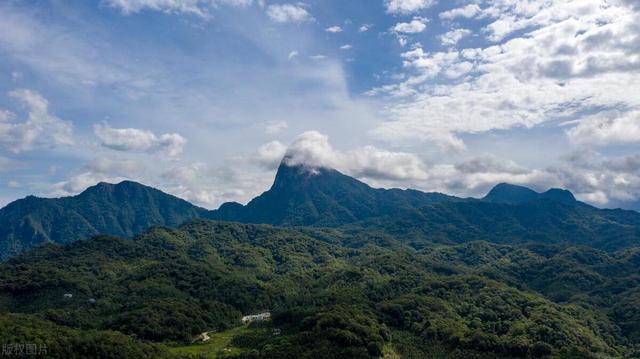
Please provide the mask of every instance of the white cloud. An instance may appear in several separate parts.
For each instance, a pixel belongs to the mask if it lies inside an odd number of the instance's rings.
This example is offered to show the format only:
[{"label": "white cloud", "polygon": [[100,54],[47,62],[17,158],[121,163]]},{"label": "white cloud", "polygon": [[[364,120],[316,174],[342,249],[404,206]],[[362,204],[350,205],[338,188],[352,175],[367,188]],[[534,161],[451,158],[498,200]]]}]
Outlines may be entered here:
[{"label": "white cloud", "polygon": [[270,19],[275,22],[281,23],[296,22],[298,23],[312,20],[312,18],[306,9],[299,5],[287,4],[273,4],[268,6],[267,10],[267,14]]},{"label": "white cloud", "polygon": [[211,14],[211,10],[219,5],[241,6],[242,7],[251,5],[254,0],[102,0],[109,6],[119,9],[123,14],[128,15],[140,12],[146,10],[158,11],[168,13],[184,13],[191,14],[203,17],[209,17]]},{"label": "white cloud", "polygon": [[573,143],[587,145],[603,146],[615,144],[640,144],[640,111],[621,112],[619,111],[610,111],[606,112],[601,112],[581,120],[578,124],[567,131],[569,138]]},{"label": "white cloud", "polygon": [[317,55],[313,55],[309,57],[313,60],[323,60],[327,59],[327,56],[326,55],[318,54]]},{"label": "white cloud", "polygon": [[91,186],[93,186],[100,182],[117,183],[127,180],[131,180],[142,181],[141,174],[143,167],[140,162],[127,159],[104,157],[98,157],[86,164],[79,173],[70,176],[67,180],[61,181],[51,184],[48,188],[48,195],[53,196],[65,196],[78,194]]},{"label": "white cloud", "polygon": [[358,32],[360,32],[360,33],[369,31],[371,27],[372,26],[368,24],[364,24],[359,27]]},{"label": "white cloud", "polygon": [[463,7],[450,10],[440,13],[439,17],[444,20],[449,20],[453,19],[457,17],[472,18],[481,13],[481,8],[476,4],[470,4]]},{"label": "white cloud", "polygon": [[164,171],[160,176],[164,182],[163,188],[168,192],[196,204],[211,208],[215,208],[224,202],[233,201],[246,202],[257,195],[265,189],[273,179],[271,176],[266,176],[262,173],[256,175],[237,169],[232,166],[213,167],[200,161],[176,166]]},{"label": "white cloud", "polygon": [[156,153],[162,153],[170,157],[176,157],[182,154],[183,148],[186,143],[186,139],[177,133],[170,133],[159,135],[159,136],[150,131],[132,128],[112,128],[106,124],[96,124],[94,127],[94,133],[101,141],[103,146],[114,150],[121,151]]},{"label": "white cloud", "polygon": [[343,29],[339,26],[335,25],[337,26],[332,26],[325,29],[326,32],[335,33],[339,33],[343,31]]},{"label": "white cloud", "polygon": [[265,128],[265,133],[268,134],[275,134],[279,133],[288,128],[288,124],[286,121],[282,120],[275,120],[271,121],[267,121]]},{"label": "white cloud", "polygon": [[28,113],[26,120],[19,122],[11,122],[15,116],[9,112],[0,112],[0,146],[6,150],[13,153],[19,153],[40,148],[54,148],[60,146],[65,146],[72,145],[74,142],[72,137],[73,127],[70,122],[62,120],[48,112],[48,101],[39,94],[29,90],[22,89],[9,92],[9,96],[21,101]]},{"label": "white cloud", "polygon": [[446,46],[455,46],[463,38],[473,33],[467,29],[455,29],[441,35],[440,39],[442,44]]},{"label": "white cloud", "polygon": [[291,51],[288,55],[288,60],[291,61],[295,60],[299,55],[299,52],[295,50],[293,51]]},{"label": "white cloud", "polygon": [[432,6],[437,2],[434,0],[385,0],[385,6],[388,13],[395,14],[407,14],[416,12],[427,8]]},{"label": "white cloud", "polygon": [[340,49],[343,50],[348,50],[352,49],[352,45],[348,44],[347,44],[340,46]]},{"label": "white cloud", "polygon": [[[286,150],[286,156],[285,160],[288,165],[302,165],[310,168],[323,167],[334,168],[356,177],[383,180],[415,180],[427,178],[426,166],[423,160],[413,154],[401,152],[392,152],[379,149],[373,146],[367,146],[344,152],[334,149],[327,136],[316,131],[309,131],[298,136]],[[273,146],[279,151],[283,148],[272,143],[266,145]]]},{"label": "white cloud", "polygon": [[425,30],[426,28],[427,19],[420,17],[415,17],[409,22],[397,23],[392,29],[393,32],[397,33],[412,34],[419,33]]},{"label": "white cloud", "polygon": [[270,169],[275,168],[279,165],[283,158],[288,147],[278,141],[272,141],[259,147],[253,155],[252,158],[255,162]]},{"label": "white cloud", "polygon": [[59,196],[74,195],[83,191],[87,188],[95,185],[100,182],[117,183],[126,180],[132,180],[150,184],[150,181],[144,181],[144,175],[145,167],[142,162],[124,158],[101,156],[86,163],[77,173],[72,175],[66,180],[57,182],[49,186],[48,190],[48,194],[54,196]]},{"label": "white cloud", "polygon": [[[525,31],[497,45],[429,53],[418,47],[402,54],[406,71],[406,80],[374,89],[369,94],[388,94],[396,99],[386,112],[390,119],[372,132],[378,137],[390,141],[405,141],[413,139],[434,142],[444,149],[463,149],[464,145],[458,134],[477,134],[497,129],[529,128],[551,120],[581,119],[596,110],[617,108],[622,112],[640,109],[640,58],[640,48],[637,44],[640,29],[636,20],[640,13],[619,3],[611,4],[603,0],[573,1],[536,1],[519,6],[508,0],[500,0],[483,10],[483,16],[497,21],[513,19],[512,24],[503,29],[490,25],[486,31],[492,41],[514,34],[514,29]],[[581,129],[592,122],[585,122]],[[633,117],[625,122],[628,126]]]}]

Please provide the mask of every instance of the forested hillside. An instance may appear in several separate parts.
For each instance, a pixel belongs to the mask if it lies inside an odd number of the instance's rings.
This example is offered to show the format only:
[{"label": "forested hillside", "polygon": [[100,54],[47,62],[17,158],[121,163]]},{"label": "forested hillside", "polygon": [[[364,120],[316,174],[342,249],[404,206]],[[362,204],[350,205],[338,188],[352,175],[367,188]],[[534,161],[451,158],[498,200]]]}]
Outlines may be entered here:
[{"label": "forested hillside", "polygon": [[[361,239],[375,234],[316,229],[297,230],[258,225],[245,225],[197,220],[178,229],[155,228],[131,240],[103,236],[65,246],[49,245],[26,253],[0,266],[0,301],[3,314],[0,331],[11,332],[15,342],[39,339],[53,349],[68,340],[82,346],[125,345],[129,357],[141,357],[155,351],[171,356],[165,349],[173,343],[189,343],[194,335],[207,331],[219,331],[240,325],[240,315],[269,310],[274,318],[261,327],[280,329],[283,334],[274,336],[271,329],[241,334],[233,341],[241,350],[230,357],[287,358],[347,357],[374,358],[391,352],[402,357],[500,358],[515,357],[611,358],[633,357],[640,341],[640,321],[636,314],[639,258],[637,250],[605,252],[583,247],[561,247],[554,245],[497,245],[484,242],[433,246],[419,251],[395,242],[359,245]],[[68,327],[54,336],[42,335],[53,326]],[[37,319],[15,322],[16,315]],[[50,350],[53,357],[62,357]]]},{"label": "forested hillside", "polygon": [[460,198],[437,193],[427,193],[415,190],[377,189],[333,169],[286,165],[283,161],[271,188],[244,206],[237,203],[225,203],[218,210],[209,211],[147,186],[126,181],[116,185],[101,183],[76,196],[53,199],[30,197],[13,202],[0,210],[0,259],[6,259],[24,250],[49,242],[67,243],[99,234],[130,237],[156,225],[175,227],[193,218],[204,218],[228,221],[294,227],[335,228],[373,231],[418,249],[435,243],[450,244],[479,240],[501,243],[551,243],[588,246],[610,251],[626,248],[640,244],[640,213],[635,211],[599,209],[575,200],[570,192],[558,189],[538,193],[524,187],[503,184],[497,185],[484,199]]},{"label": "forested hillside", "polygon": [[207,211],[185,201],[152,188],[133,182],[125,181],[116,185],[105,183],[101,183],[89,188],[77,196],[58,198],[40,198],[32,196],[13,202],[0,210],[0,261],[30,248],[51,242],[60,243],[68,243],[100,234],[106,234],[120,236],[133,236],[155,225],[177,226],[189,219],[201,216]]}]

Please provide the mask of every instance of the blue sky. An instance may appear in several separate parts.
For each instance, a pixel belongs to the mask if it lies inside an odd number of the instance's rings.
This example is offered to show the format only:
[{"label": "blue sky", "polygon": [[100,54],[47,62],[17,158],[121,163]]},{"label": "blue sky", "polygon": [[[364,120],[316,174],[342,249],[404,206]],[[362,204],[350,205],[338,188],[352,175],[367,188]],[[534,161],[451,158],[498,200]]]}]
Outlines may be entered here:
[{"label": "blue sky", "polygon": [[32,193],[42,196],[72,195],[100,181],[138,180],[212,209],[229,200],[244,202],[268,188],[280,159],[288,152],[296,162],[334,167],[374,186],[412,188],[478,197],[499,182],[519,183],[540,190],[557,186],[572,190],[579,199],[604,207],[640,208],[640,41],[639,10],[632,0],[459,0],[380,0],[320,1],[193,0],[7,1],[0,2],[0,205]]}]

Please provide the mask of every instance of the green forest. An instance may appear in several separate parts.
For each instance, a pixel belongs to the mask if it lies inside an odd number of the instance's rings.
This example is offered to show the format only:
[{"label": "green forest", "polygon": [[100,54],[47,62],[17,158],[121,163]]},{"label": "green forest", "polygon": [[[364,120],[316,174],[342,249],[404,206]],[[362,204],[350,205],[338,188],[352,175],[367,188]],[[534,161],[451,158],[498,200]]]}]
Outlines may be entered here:
[{"label": "green forest", "polygon": [[640,249],[634,248],[608,252],[578,245],[560,244],[497,244],[476,240],[461,244],[425,244],[419,249],[388,238],[378,230],[356,229],[284,228],[196,219],[176,229],[155,227],[132,239],[100,236],[66,245],[47,244],[0,264],[0,336],[9,344],[33,343],[47,346],[47,357],[58,358],[102,358],[154,358],[203,357],[197,354],[178,353],[173,347],[189,345],[200,332],[223,333],[241,326],[240,316],[267,311],[272,312],[272,320],[251,324],[229,340],[235,350],[218,352],[215,357],[254,358],[594,358],[631,358],[640,356],[640,275]]}]

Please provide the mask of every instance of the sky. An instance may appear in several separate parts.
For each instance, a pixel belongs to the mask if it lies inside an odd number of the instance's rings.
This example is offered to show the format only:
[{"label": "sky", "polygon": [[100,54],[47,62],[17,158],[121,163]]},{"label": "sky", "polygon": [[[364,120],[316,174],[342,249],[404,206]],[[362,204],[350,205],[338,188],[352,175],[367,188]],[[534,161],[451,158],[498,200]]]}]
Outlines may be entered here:
[{"label": "sky", "polygon": [[0,0],[0,206],[30,194],[48,197],[74,195],[99,182],[139,181],[210,209],[230,200],[245,203],[268,188],[285,153],[298,163],[335,168],[376,187],[401,187],[479,198],[501,181],[524,185],[539,191],[554,187],[569,189],[581,200],[600,207],[640,209],[640,21],[640,3],[635,0],[314,0],[300,2],[272,0]]}]

